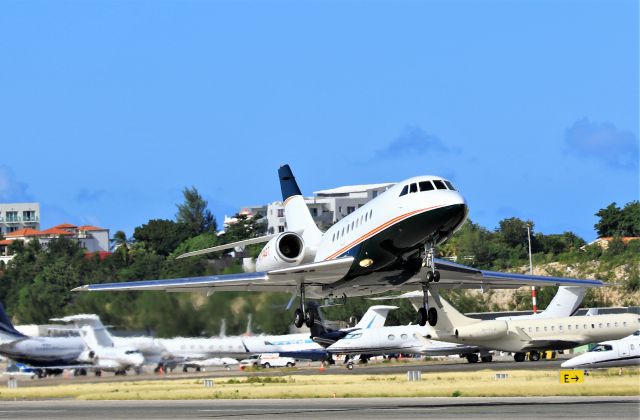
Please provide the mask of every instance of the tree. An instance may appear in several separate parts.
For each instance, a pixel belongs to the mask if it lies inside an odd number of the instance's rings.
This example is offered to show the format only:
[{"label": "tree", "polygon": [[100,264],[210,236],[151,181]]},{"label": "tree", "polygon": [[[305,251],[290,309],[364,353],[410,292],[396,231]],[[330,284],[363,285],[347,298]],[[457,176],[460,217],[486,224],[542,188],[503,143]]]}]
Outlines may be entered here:
[{"label": "tree", "polygon": [[133,235],[136,241],[143,242],[148,246],[150,250],[160,255],[166,256],[170,254],[179,244],[190,236],[187,228],[184,224],[162,219],[154,219],[139,227],[135,228]]},{"label": "tree", "polygon": [[534,224],[531,220],[526,222],[518,218],[510,218],[508,219],[504,219],[499,222],[498,232],[500,236],[500,240],[506,244],[513,247],[522,245],[528,243],[527,232],[527,225],[529,225],[533,236],[533,228]]},{"label": "tree", "polygon": [[202,233],[208,232],[212,233],[216,231],[217,227],[215,219],[212,213],[207,208],[207,202],[199,193],[195,187],[183,189],[184,203],[177,205],[178,211],[176,218],[177,222],[184,225],[190,237],[196,236]]},{"label": "tree", "polygon": [[115,233],[113,238],[117,247],[116,251],[121,255],[123,260],[126,261],[128,260],[128,247],[126,233],[120,230]]},{"label": "tree", "polygon": [[636,200],[626,204],[622,211],[622,218],[620,222],[620,230],[622,236],[631,237],[640,237],[640,201]]},{"label": "tree", "polygon": [[621,209],[613,202],[605,208],[599,210],[595,215],[601,219],[594,225],[599,237],[607,237],[621,234],[620,229],[620,223],[623,214]]}]

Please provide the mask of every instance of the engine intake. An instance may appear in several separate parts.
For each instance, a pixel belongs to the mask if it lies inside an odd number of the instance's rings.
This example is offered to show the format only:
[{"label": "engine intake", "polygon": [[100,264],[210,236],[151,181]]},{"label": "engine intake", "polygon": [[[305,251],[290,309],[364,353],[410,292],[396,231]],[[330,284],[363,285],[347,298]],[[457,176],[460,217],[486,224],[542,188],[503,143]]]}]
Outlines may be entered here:
[{"label": "engine intake", "polygon": [[303,238],[295,232],[284,232],[269,241],[265,246],[257,259],[255,267],[257,271],[267,271],[295,266],[301,264],[306,257],[309,257]]}]

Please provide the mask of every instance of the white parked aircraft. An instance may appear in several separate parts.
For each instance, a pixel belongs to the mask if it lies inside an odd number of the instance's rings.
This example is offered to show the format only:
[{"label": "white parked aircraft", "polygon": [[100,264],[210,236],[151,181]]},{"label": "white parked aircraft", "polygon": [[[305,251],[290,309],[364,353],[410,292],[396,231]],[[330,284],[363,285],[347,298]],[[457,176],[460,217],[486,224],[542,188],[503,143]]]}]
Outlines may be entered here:
[{"label": "white parked aircraft", "polygon": [[562,363],[560,367],[567,368],[588,368],[586,369],[617,367],[630,366],[636,366],[640,365],[640,330],[631,335],[619,340],[601,342],[591,350],[587,352],[572,358]]},{"label": "white parked aircraft", "polygon": [[115,346],[111,336],[101,322],[99,316],[92,314],[81,314],[59,318],[55,318],[51,321],[66,322],[73,322],[89,350],[85,361],[93,363],[93,368],[98,376],[101,370],[108,371],[113,371],[117,375],[125,375],[127,371],[132,368],[138,370],[141,368],[144,362],[144,357],[138,348],[131,347],[123,347]]},{"label": "white parked aircraft", "polygon": [[468,212],[467,202],[448,180],[437,176],[418,176],[398,183],[336,223],[325,232],[321,232],[315,224],[292,172],[287,164],[278,169],[288,231],[188,253],[183,256],[197,255],[267,241],[256,262],[257,273],[249,273],[163,280],[155,280],[87,285],[74,289],[80,291],[123,291],[138,290],[193,291],[285,291],[300,296],[300,306],[295,312],[295,326],[314,325],[313,312],[307,310],[305,303],[306,297],[319,298],[338,296],[364,296],[396,290],[408,290],[423,289],[423,304],[418,313],[418,323],[423,326],[428,321],[431,326],[437,325],[437,309],[428,305],[427,291],[436,284],[441,287],[509,288],[531,285],[539,286],[564,285],[601,286],[601,281],[527,275],[481,270],[435,258],[435,247],[450,238],[465,222]]},{"label": "white parked aircraft", "polygon": [[638,315],[629,313],[621,314],[565,317],[555,318],[484,320],[475,319],[464,316],[438,295],[434,290],[429,296],[430,303],[439,307],[440,319],[432,335],[426,335],[427,339],[436,339],[461,344],[474,345],[482,348],[513,352],[515,361],[525,361],[525,352],[530,352],[530,360],[539,360],[538,350],[550,349],[560,350],[573,348],[580,345],[625,337],[640,328],[640,319]]},{"label": "white parked aircraft", "polygon": [[[473,345],[459,344],[428,339],[424,337],[436,335],[432,326],[406,325],[404,326],[389,326],[372,330],[353,331],[327,348],[330,353],[351,355],[358,354],[373,355],[403,353],[417,354],[429,356],[448,355],[459,355],[466,358],[471,364],[481,360],[488,363],[492,360],[491,349],[483,349]],[[512,320],[539,319],[571,316],[578,308],[586,292],[586,288],[580,287],[569,287],[561,286],[545,311],[530,315],[522,315],[497,317],[493,319],[508,319]],[[399,299],[409,299],[415,308],[419,308],[422,304],[422,292],[410,292],[403,295],[372,299],[376,300]]]}]

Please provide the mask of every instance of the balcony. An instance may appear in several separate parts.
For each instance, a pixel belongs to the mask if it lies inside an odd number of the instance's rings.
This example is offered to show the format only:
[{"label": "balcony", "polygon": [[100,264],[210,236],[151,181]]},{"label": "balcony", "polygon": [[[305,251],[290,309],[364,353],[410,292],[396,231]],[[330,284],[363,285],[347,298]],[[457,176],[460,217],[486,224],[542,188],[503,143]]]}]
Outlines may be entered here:
[{"label": "balcony", "polygon": [[30,217],[26,217],[18,216],[9,218],[0,216],[0,223],[22,223],[35,222],[39,222],[39,218],[36,214],[36,216]]}]

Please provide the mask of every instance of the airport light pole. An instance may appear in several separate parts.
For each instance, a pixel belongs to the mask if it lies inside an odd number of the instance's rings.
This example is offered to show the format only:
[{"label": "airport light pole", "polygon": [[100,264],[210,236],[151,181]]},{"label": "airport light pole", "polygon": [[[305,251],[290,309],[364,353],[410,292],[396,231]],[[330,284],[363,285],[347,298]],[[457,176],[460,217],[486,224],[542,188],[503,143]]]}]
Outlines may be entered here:
[{"label": "airport light pole", "polygon": [[[528,247],[530,267],[530,275],[533,275],[532,253],[531,242],[531,227],[529,223],[526,224],[526,225],[528,236]],[[532,285],[531,290],[532,295],[533,313],[537,313],[537,304],[536,287]]]}]

